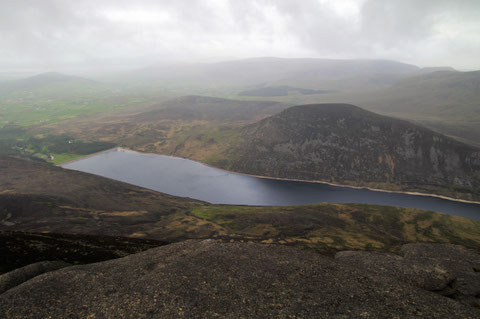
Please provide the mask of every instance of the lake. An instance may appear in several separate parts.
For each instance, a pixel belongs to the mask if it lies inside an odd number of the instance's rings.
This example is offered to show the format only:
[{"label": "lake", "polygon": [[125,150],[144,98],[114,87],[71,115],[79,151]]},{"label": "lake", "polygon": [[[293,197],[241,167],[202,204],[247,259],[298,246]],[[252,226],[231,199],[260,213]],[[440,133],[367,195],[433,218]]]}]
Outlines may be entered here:
[{"label": "lake", "polygon": [[434,197],[376,191],[308,182],[288,181],[254,177],[225,171],[207,166],[197,162],[186,159],[160,155],[140,153],[121,149],[115,149],[62,165],[62,167],[95,174],[173,195],[197,199],[219,204],[260,205],[272,206],[283,205],[295,205],[325,202],[336,203],[361,203],[397,206],[424,209],[472,218],[480,219],[480,205],[449,200]]}]

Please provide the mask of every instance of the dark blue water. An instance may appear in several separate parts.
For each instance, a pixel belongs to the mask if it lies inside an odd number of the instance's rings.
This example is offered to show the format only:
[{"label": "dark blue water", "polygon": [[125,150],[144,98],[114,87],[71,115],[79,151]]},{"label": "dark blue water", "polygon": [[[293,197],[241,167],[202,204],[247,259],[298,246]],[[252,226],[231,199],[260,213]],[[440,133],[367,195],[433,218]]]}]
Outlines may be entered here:
[{"label": "dark blue water", "polygon": [[363,203],[418,208],[472,218],[480,219],[480,205],[447,200],[428,196],[420,196],[397,193],[382,192],[329,185],[318,183],[287,181],[258,178],[224,171],[206,166],[200,163],[185,159],[160,155],[146,154],[120,150],[114,150],[64,165],[62,167],[95,174],[174,195],[202,200],[213,203],[255,205],[293,205],[325,202],[344,203]]}]

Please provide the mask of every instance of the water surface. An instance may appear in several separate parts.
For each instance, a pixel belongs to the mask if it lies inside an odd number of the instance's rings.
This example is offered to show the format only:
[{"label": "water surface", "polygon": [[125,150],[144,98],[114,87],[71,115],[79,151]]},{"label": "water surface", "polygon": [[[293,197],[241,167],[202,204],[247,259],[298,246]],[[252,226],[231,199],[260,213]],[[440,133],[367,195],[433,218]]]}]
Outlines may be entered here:
[{"label": "water surface", "polygon": [[63,167],[95,174],[173,195],[192,198],[220,204],[265,205],[271,206],[278,205],[295,205],[325,202],[338,203],[361,203],[397,206],[424,209],[472,218],[480,219],[480,205],[449,200],[428,196],[422,196],[398,193],[392,193],[306,182],[276,180],[260,178],[229,172],[207,166],[197,162],[181,158],[151,154],[146,154],[118,149],[99,154],[63,165]]}]

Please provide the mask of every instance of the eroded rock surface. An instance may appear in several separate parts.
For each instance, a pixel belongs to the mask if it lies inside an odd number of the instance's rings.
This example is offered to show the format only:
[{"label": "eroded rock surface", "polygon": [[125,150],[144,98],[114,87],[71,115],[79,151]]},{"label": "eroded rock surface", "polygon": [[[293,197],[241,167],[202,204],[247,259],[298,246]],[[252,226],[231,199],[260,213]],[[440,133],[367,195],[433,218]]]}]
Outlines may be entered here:
[{"label": "eroded rock surface", "polygon": [[0,295],[0,318],[210,318],[214,317],[235,318],[467,318],[479,318],[480,311],[451,299],[400,281],[396,277],[380,276],[378,272],[350,266],[310,250],[283,246],[242,243],[221,243],[211,240],[202,240],[171,244],[119,259],[93,264],[70,267],[38,276]]}]

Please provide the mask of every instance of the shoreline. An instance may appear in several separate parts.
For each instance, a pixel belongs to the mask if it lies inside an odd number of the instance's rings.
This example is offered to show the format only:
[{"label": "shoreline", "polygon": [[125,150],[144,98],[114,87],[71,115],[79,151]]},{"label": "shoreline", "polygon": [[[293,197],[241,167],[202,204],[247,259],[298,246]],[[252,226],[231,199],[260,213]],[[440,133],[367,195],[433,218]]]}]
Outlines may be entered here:
[{"label": "shoreline", "polygon": [[339,184],[318,180],[307,180],[283,178],[272,177],[268,176],[256,175],[232,171],[212,166],[208,164],[198,161],[182,157],[162,154],[141,152],[121,147],[117,147],[91,154],[63,163],[56,165],[61,167],[68,164],[91,157],[104,153],[115,151],[120,151],[152,155],[164,156],[192,161],[208,167],[216,169],[229,173],[258,178],[283,181],[305,182],[310,183],[323,184],[331,186],[355,189],[364,189],[377,192],[394,193],[410,195],[416,196],[433,197],[446,200],[471,204],[480,205],[480,201],[474,201],[454,198],[443,195],[416,192],[392,190],[380,189],[364,186],[359,186]]},{"label": "shoreline", "polygon": [[101,151],[83,156],[77,158],[61,163],[54,165],[60,167],[61,167],[64,165],[70,164],[71,163],[89,158],[100,154],[109,152],[114,151],[120,150],[122,148],[118,147],[113,147],[115,148],[112,148]]}]

